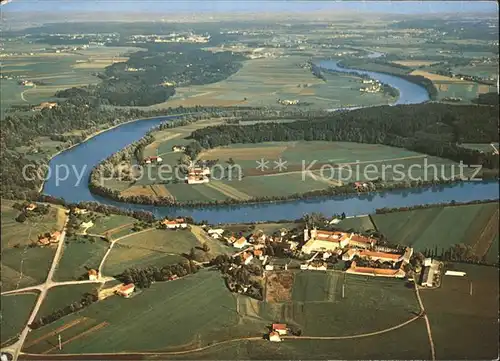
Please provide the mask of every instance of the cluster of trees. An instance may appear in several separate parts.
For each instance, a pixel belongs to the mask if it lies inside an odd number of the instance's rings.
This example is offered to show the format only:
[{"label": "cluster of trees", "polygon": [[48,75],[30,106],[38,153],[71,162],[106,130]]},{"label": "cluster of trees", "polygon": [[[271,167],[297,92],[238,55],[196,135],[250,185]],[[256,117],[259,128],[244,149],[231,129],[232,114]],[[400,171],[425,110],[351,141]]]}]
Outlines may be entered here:
[{"label": "cluster of trees", "polygon": [[477,99],[473,100],[474,103],[484,105],[498,106],[499,104],[499,94],[495,92],[492,92],[488,93],[480,94]]},{"label": "cluster of trees", "polygon": [[483,153],[479,151],[461,147],[460,143],[476,143],[499,142],[497,119],[498,107],[458,106],[443,104],[428,104],[371,107],[367,109],[360,109],[344,112],[338,112],[311,120],[286,123],[267,123],[242,126],[221,125],[195,130],[189,138],[197,140],[203,148],[211,148],[238,143],[255,143],[271,141],[294,141],[299,140],[346,141],[386,145],[408,149],[414,151],[475,165],[498,169],[498,155]]},{"label": "cluster of trees", "polygon": [[241,265],[241,257],[231,257],[225,254],[221,254],[211,260],[210,265],[213,266],[222,273],[226,283],[226,285],[231,292],[242,293],[259,300],[263,300],[263,288],[261,283],[256,280],[252,280],[252,276],[256,276],[258,277],[262,276],[262,270],[259,266],[253,265]]},{"label": "cluster of trees", "polygon": [[[95,99],[79,97],[74,97],[66,101],[60,102],[58,107],[50,109],[44,109],[39,112],[22,114],[16,113],[8,115],[2,122],[2,135],[0,139],[0,149],[3,159],[3,163],[0,171],[1,197],[9,199],[37,199],[42,184],[43,174],[42,167],[46,166],[52,154],[48,154],[43,158],[36,160],[28,159],[25,152],[18,151],[16,147],[38,147],[38,137],[49,137],[53,140],[64,142],[59,146],[58,151],[80,142],[97,131],[131,120],[149,117],[183,114],[187,111],[207,117],[226,116],[234,116],[240,112],[240,108],[232,107],[225,108],[217,107],[204,107],[198,106],[187,109],[182,107],[145,111],[134,109],[113,109],[99,106],[99,99]],[[69,135],[76,130],[80,130],[78,135]],[[23,169],[26,169],[26,177],[23,176]]]},{"label": "cluster of trees", "polygon": [[[266,196],[254,197],[247,200],[243,200],[228,198],[224,200],[194,201],[180,202],[170,197],[160,197],[152,198],[148,196],[140,195],[124,196],[117,190],[97,184],[89,183],[89,188],[92,193],[117,201],[138,204],[146,204],[160,206],[173,206],[199,208],[210,206],[216,207],[217,206],[243,204],[260,203],[277,202],[321,197],[344,196],[352,194],[361,194],[351,183],[347,183],[341,186],[330,187],[323,189],[315,190],[302,193],[296,193],[288,195]],[[424,188],[442,184],[451,184],[455,182],[454,180],[442,179],[434,179],[427,181],[406,181],[386,183],[378,181],[373,182],[373,186],[371,191],[376,192],[390,191],[411,188]]]},{"label": "cluster of trees", "polygon": [[382,214],[399,212],[406,211],[416,210],[420,209],[439,208],[447,206],[469,205],[476,204],[492,203],[493,202],[498,203],[498,199],[494,200],[493,198],[489,200],[476,200],[465,202],[457,202],[453,200],[451,202],[447,202],[432,204],[423,204],[412,206],[407,207],[389,208],[385,207],[376,209],[376,214]]},{"label": "cluster of trees", "polygon": [[22,223],[26,221],[29,217],[35,217],[41,215],[47,215],[50,209],[50,205],[39,204],[35,209],[31,211],[27,211],[26,208],[28,206],[29,202],[22,202],[24,203],[15,202],[12,207],[15,209],[20,211],[19,215],[16,217],[16,221]]},{"label": "cluster of trees", "polygon": [[115,277],[126,284],[134,283],[138,288],[149,288],[152,283],[166,281],[174,277],[181,277],[198,272],[199,266],[192,261],[187,261],[169,265],[161,267],[153,266],[149,266],[145,268],[134,268],[136,267],[129,268],[119,275]]},{"label": "cluster of trees", "polygon": [[425,257],[430,257],[439,259],[443,261],[455,262],[470,263],[488,265],[498,265],[498,262],[491,263],[487,261],[485,256],[481,257],[476,254],[472,245],[460,243],[448,247],[448,249],[443,248],[439,249],[436,245],[434,248],[427,248],[422,252]]},{"label": "cluster of trees", "polygon": [[65,307],[60,309],[56,310],[50,314],[39,318],[28,326],[32,329],[36,329],[51,323],[65,316],[75,312],[79,311],[97,301],[98,299],[96,294],[89,293],[85,293],[80,301],[76,301]]},{"label": "cluster of trees", "polygon": [[70,98],[75,96],[89,98],[98,98],[101,105],[138,106],[147,106],[163,102],[175,94],[175,86],[183,86],[193,84],[206,84],[221,81],[239,70],[244,59],[242,55],[225,52],[212,53],[191,46],[173,45],[149,46],[146,51],[141,51],[131,54],[127,62],[114,64],[106,68],[104,73],[99,76],[103,80],[100,84],[79,88],[73,88],[57,92],[56,96],[62,98]]}]

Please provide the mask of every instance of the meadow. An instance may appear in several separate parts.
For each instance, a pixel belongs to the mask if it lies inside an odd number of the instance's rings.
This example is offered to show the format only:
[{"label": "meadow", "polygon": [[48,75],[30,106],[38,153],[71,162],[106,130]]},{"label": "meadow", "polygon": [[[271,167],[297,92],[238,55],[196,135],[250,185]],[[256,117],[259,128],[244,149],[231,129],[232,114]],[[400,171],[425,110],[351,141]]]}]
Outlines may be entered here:
[{"label": "meadow", "polygon": [[196,274],[177,281],[152,284],[152,287],[129,299],[114,296],[94,304],[77,314],[73,314],[30,333],[27,342],[28,346],[24,351],[41,353],[46,352],[55,353],[59,352],[52,345],[56,336],[50,336],[35,343],[32,342],[62,327],[71,325],[61,332],[64,343],[63,353],[114,352],[149,350],[187,349],[206,344],[214,339],[221,337],[232,338],[231,328],[238,324],[238,315],[235,311],[236,303],[234,296],[227,290],[218,272],[202,271]]},{"label": "meadow", "polygon": [[15,202],[10,200],[1,199],[1,226],[2,250],[17,246],[24,247],[38,240],[38,235],[62,229],[64,215],[60,213],[59,207],[51,206],[48,213],[44,215],[36,215],[33,213],[22,223],[16,221],[16,217],[22,212],[12,207]]},{"label": "meadow", "polygon": [[184,254],[189,254],[192,247],[201,247],[201,244],[192,232],[188,230],[170,230],[152,229],[145,232],[131,235],[121,239],[114,246],[106,260],[103,266],[103,273],[107,275],[116,275],[131,267],[162,266],[169,264],[177,263],[185,260]]},{"label": "meadow", "polygon": [[[463,264],[451,264],[447,266],[467,273],[466,277],[443,276],[441,287],[435,290],[421,290],[421,296],[429,318],[433,337],[436,349],[436,358],[441,359],[494,359],[498,357],[498,341],[499,337],[498,318],[499,300],[498,302],[499,282],[498,268],[493,267]],[[472,281],[472,295],[470,295],[470,285]]]},{"label": "meadow", "polygon": [[453,78],[421,70],[416,70],[410,73],[412,75],[418,75],[426,77],[432,81],[438,91],[438,101],[448,97],[460,98],[467,103],[476,98],[481,94],[496,91],[496,86],[491,86],[463,80],[459,78]]},{"label": "meadow", "polygon": [[77,284],[73,285],[55,286],[49,290],[37,314],[36,319],[46,316],[75,302],[80,301],[85,293],[95,293],[94,290],[100,286],[97,284]]},{"label": "meadow", "polygon": [[141,50],[140,48],[128,47],[101,47],[97,46],[61,53],[50,52],[51,46],[46,44],[28,44],[21,41],[4,43],[5,47],[2,53],[7,54],[14,51],[24,51],[23,55],[7,55],[2,58],[2,73],[6,76],[17,77],[34,81],[39,81],[44,84],[31,87],[17,86],[17,79],[9,79],[1,84],[2,100],[2,112],[12,105],[20,105],[29,104],[36,105],[44,101],[53,101],[55,92],[68,88],[96,84],[101,80],[92,74],[101,70],[105,67],[116,62],[122,62],[128,59],[127,54]]},{"label": "meadow", "polygon": [[113,238],[117,238],[130,232],[134,224],[137,220],[131,217],[120,215],[106,215],[99,213],[99,214],[95,221],[94,220],[94,225],[90,228],[88,232],[94,234],[99,234],[107,236]]},{"label": "meadow", "polygon": [[7,344],[22,331],[34,305],[38,296],[36,292],[25,293],[14,295],[1,295],[1,303],[2,309],[0,321],[0,344],[2,347]]},{"label": "meadow", "polygon": [[109,246],[109,243],[97,237],[87,236],[79,236],[67,236],[65,242],[62,256],[58,264],[54,277],[58,281],[66,281],[77,280],[82,277],[85,279],[88,269],[98,269],[100,263]]},{"label": "meadow", "polygon": [[19,248],[3,249],[2,254],[1,270],[2,276],[2,291],[12,290],[39,284],[45,281],[55,253],[55,247],[38,247],[34,248]]},{"label": "meadow", "polygon": [[[231,294],[226,288],[218,272],[204,270],[178,281],[157,283],[126,300],[117,296],[95,303],[77,314],[73,314],[30,333],[24,351],[38,353],[60,353],[54,345],[57,333],[61,334],[63,341],[63,353],[118,352],[137,351],[179,351],[205,346],[225,340],[248,336],[259,337],[267,333],[267,326],[274,322],[284,322],[302,329],[304,336],[326,335],[331,336],[348,336],[385,329],[413,318],[419,309],[413,290],[404,286],[404,282],[393,280],[384,280],[362,277],[345,277],[343,273],[325,272],[301,272],[296,274],[291,297],[288,302],[272,303],[257,301],[244,296]],[[418,320],[394,332],[416,331],[413,342],[419,343],[424,350],[417,354],[427,355],[429,349],[425,341],[425,325]],[[287,352],[312,345],[313,341],[286,340],[282,344]],[[215,346],[200,353],[188,354],[194,359],[222,349],[228,352],[225,346]],[[371,343],[376,340],[385,339],[384,334],[356,340]],[[318,342],[326,353],[333,341]],[[345,299],[341,298],[341,286],[345,282]],[[347,354],[347,347],[342,347],[338,355]],[[252,348],[248,351],[260,355],[259,351]],[[396,348],[390,348],[397,356],[405,352],[396,353]],[[273,346],[266,346],[274,356]],[[328,292],[324,292],[324,287],[332,287]],[[364,350],[369,355],[377,352]],[[226,346],[231,349],[239,346]]]},{"label": "meadow", "polygon": [[245,61],[242,68],[235,74],[223,81],[212,84],[190,86],[177,88],[175,96],[163,103],[153,105],[152,108],[201,105],[230,106],[244,105],[249,106],[277,106],[277,99],[296,99],[302,102],[310,103],[310,107],[325,108],[332,108],[349,105],[370,105],[391,103],[393,99],[381,94],[368,94],[361,96],[359,90],[362,85],[359,78],[342,74],[325,74],[326,82],[313,76],[310,70],[299,66],[308,60],[306,56],[288,55],[283,57],[249,60]]},{"label": "meadow", "polygon": [[435,247],[440,251],[456,244],[461,243],[470,245],[478,257],[492,263],[498,262],[498,253],[494,250],[498,250],[499,234],[498,228],[499,210],[498,202],[484,204],[440,207],[383,214],[376,214],[371,216],[377,230],[384,234],[389,242],[410,245],[418,251],[422,251],[427,248],[433,251]]}]

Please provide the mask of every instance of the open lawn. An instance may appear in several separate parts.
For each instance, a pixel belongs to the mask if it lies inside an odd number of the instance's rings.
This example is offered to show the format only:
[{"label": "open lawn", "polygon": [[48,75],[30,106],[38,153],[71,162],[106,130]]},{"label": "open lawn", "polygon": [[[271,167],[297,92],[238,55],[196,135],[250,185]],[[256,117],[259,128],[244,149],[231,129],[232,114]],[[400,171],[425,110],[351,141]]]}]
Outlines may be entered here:
[{"label": "open lawn", "polygon": [[1,311],[0,324],[1,336],[0,341],[1,347],[8,343],[21,332],[25,325],[38,296],[36,292],[31,293],[23,293],[15,295],[7,295],[1,296]]},{"label": "open lawn", "polygon": [[63,253],[54,276],[57,281],[65,281],[76,280],[82,277],[86,280],[87,269],[98,269],[100,263],[109,245],[108,243],[100,238],[88,236],[75,236],[71,237],[66,237]]},{"label": "open lawn", "polygon": [[[498,320],[499,301],[498,297],[499,287],[499,278],[498,269],[494,267],[460,264],[454,264],[452,268],[467,272],[466,277],[443,276],[442,286],[434,290],[422,290],[420,293],[430,321],[432,333],[436,349],[436,355],[438,359],[498,359],[498,341],[499,337]],[[472,297],[470,293],[470,282],[472,282]]]},{"label": "open lawn", "polygon": [[54,287],[49,290],[36,316],[37,319],[41,317],[46,316],[73,303],[73,302],[80,301],[85,293],[94,293],[95,289],[100,285],[97,284],[82,284],[78,285],[66,285]]},{"label": "open lawn", "polygon": [[457,206],[435,207],[426,209],[373,215],[372,218],[379,231],[386,235],[389,242],[411,245],[418,251],[422,251],[427,248],[433,251],[436,246],[439,253],[442,249],[446,249],[455,244],[462,243],[471,245],[479,258],[493,263],[498,261],[498,255],[494,255],[488,252],[491,247],[498,247],[499,237],[498,225],[499,217],[499,207],[497,202],[482,204]]}]

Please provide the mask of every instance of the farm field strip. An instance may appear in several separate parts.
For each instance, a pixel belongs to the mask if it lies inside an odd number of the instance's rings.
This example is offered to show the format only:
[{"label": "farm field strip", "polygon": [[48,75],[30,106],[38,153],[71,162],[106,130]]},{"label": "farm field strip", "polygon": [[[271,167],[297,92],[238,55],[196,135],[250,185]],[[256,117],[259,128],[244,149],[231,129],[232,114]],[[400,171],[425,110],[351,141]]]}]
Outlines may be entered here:
[{"label": "farm field strip", "polygon": [[[87,335],[97,331],[109,325],[109,323],[104,321],[97,325],[96,325],[89,329],[65,341],[61,343],[61,347],[69,343],[86,336]],[[58,348],[58,346],[55,346],[43,352],[43,354],[46,354]]]},{"label": "farm field strip", "polygon": [[210,182],[206,184],[206,185],[211,188],[216,190],[229,197],[230,198],[241,200],[249,200],[251,197],[247,194],[232,187],[226,184],[219,182]]},{"label": "farm field strip", "polygon": [[83,317],[72,320],[71,322],[64,324],[60,327],[34,340],[24,344],[24,348],[28,348],[50,337],[56,336],[58,334],[78,324],[87,320],[89,318]]}]

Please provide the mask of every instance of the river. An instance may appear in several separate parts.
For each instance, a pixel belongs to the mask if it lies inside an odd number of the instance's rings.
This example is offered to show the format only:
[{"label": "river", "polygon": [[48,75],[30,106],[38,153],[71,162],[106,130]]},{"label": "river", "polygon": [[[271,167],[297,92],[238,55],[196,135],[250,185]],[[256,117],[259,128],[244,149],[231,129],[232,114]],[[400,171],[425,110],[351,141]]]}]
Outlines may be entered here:
[{"label": "river", "polygon": [[[51,175],[44,185],[43,193],[64,199],[69,202],[94,201],[127,209],[140,209],[153,212],[157,217],[180,215],[190,215],[199,220],[206,220],[211,223],[271,221],[300,218],[304,213],[321,212],[327,215],[344,212],[348,215],[353,215],[373,213],[377,208],[410,206],[419,204],[449,202],[453,200],[460,202],[497,198],[499,197],[498,182],[472,182],[456,184],[452,186],[442,186],[424,189],[412,189],[358,196],[320,198],[267,204],[208,207],[196,209],[177,207],[158,207],[117,202],[92,194],[89,190],[87,184],[90,172],[95,165],[112,154],[142,137],[151,128],[172,117],[159,117],[127,123],[104,132],[54,157],[49,164]],[[428,93],[423,87],[392,75],[337,67],[336,61],[324,60],[317,64],[323,68],[343,72],[355,71],[387,84],[399,90],[400,96],[396,104],[415,104],[429,100]],[[64,171],[66,165],[72,168],[67,175]],[[59,181],[53,176],[58,170],[60,174]],[[79,178],[76,173],[82,173]]]}]

